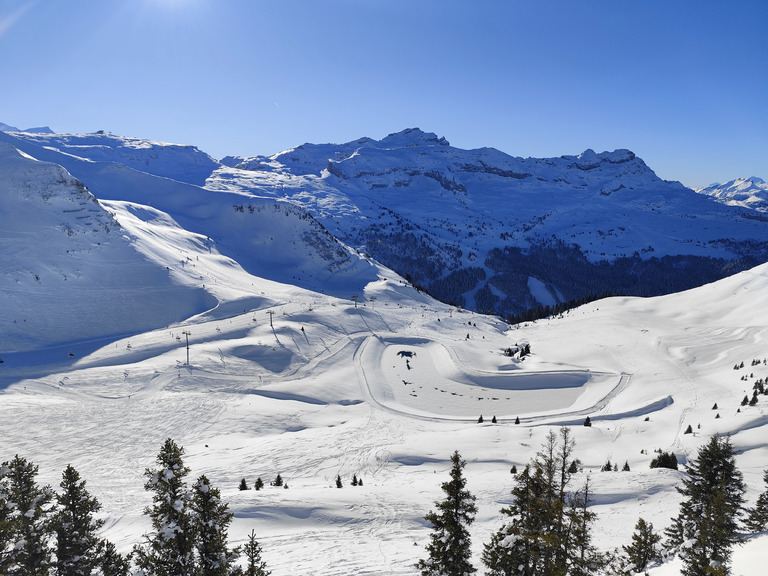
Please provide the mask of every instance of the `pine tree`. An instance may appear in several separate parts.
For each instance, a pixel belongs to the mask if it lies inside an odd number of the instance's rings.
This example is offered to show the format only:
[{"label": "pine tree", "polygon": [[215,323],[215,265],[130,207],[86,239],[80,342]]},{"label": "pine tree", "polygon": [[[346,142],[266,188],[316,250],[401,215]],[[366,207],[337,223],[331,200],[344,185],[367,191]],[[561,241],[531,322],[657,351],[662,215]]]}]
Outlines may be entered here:
[{"label": "pine tree", "polygon": [[589,416],[587,416],[584,421],[583,425],[586,427],[591,427],[592,425],[591,420]]},{"label": "pine tree", "polygon": [[190,505],[196,537],[196,545],[199,568],[196,576],[227,576],[231,572],[233,564],[239,554],[238,550],[229,550],[227,539],[227,531],[233,517],[232,513],[228,511],[228,505],[221,501],[220,492],[217,488],[212,487],[207,477],[204,475],[199,477],[193,487],[192,497]]},{"label": "pine tree", "polygon": [[36,480],[39,468],[16,454],[15,459],[3,463],[0,467],[0,504],[4,504],[0,513],[0,574],[7,576],[48,576],[52,564],[50,541],[51,537],[50,531],[51,505],[54,495],[50,486],[38,487]]},{"label": "pine tree", "polygon": [[245,576],[268,576],[272,573],[266,569],[266,562],[261,559],[262,550],[257,540],[256,541],[255,531],[252,530],[245,545],[244,544],[243,552],[247,559],[247,563],[245,571]]},{"label": "pine tree", "polygon": [[489,569],[488,576],[531,576],[541,574],[552,576],[564,576],[568,574],[590,574],[603,565],[602,557],[591,544],[590,528],[595,516],[587,507],[589,499],[589,483],[573,494],[568,488],[572,476],[573,462],[579,462],[572,457],[575,444],[567,427],[560,430],[561,444],[554,432],[550,432],[542,449],[522,473],[517,474],[512,492],[513,503],[500,511],[509,519],[484,547],[483,562]]},{"label": "pine tree", "polygon": [[626,472],[630,471],[630,467],[628,463],[629,462],[625,460],[625,462],[622,468],[622,471]]},{"label": "pine tree", "polygon": [[765,469],[763,479],[767,489],[759,495],[755,507],[749,510],[746,522],[749,529],[755,532],[761,532],[768,529],[768,469]]},{"label": "pine tree", "polygon": [[100,503],[85,489],[85,482],[70,464],[62,473],[61,492],[57,497],[59,508],[53,519],[53,524],[56,535],[56,564],[58,576],[89,576],[102,562],[102,550],[105,545],[98,536],[98,531],[102,528],[104,521],[93,516],[101,509]]},{"label": "pine tree", "polygon": [[569,498],[570,506],[567,513],[568,525],[563,539],[565,548],[569,550],[564,559],[568,569],[564,573],[570,576],[591,576],[599,572],[606,565],[606,559],[592,543],[592,536],[591,527],[597,515],[588,508],[591,494],[590,490],[589,477],[587,477],[584,487]]},{"label": "pine tree", "polygon": [[422,576],[467,576],[475,572],[476,568],[471,563],[471,541],[468,528],[474,521],[477,510],[474,497],[466,488],[466,481],[462,471],[466,464],[461,458],[457,450],[451,457],[452,467],[450,473],[450,481],[443,483],[442,488],[446,495],[446,499],[435,503],[436,510],[429,512],[424,518],[433,525],[429,544],[427,545],[428,557],[419,561],[416,566],[421,572]]},{"label": "pine tree", "polygon": [[239,485],[238,488],[240,491],[244,491],[249,489],[249,487],[245,478],[243,477],[241,480]]},{"label": "pine tree", "polygon": [[520,423],[520,421],[519,417],[516,417],[515,422],[513,422],[517,425],[521,424]]},{"label": "pine tree", "polygon": [[353,479],[352,477],[351,485],[354,487],[358,486],[358,480],[356,474],[353,474]]},{"label": "pine tree", "polygon": [[650,468],[659,468],[678,469],[678,461],[676,455],[673,453],[664,452],[660,452],[658,456],[652,460],[650,464]]},{"label": "pine tree", "polygon": [[645,570],[650,563],[661,560],[660,552],[657,546],[661,539],[659,535],[653,531],[653,525],[646,522],[643,518],[639,518],[635,527],[635,531],[632,536],[632,543],[628,546],[622,547],[633,572],[641,572]]},{"label": "pine tree", "polygon": [[272,483],[272,486],[281,487],[284,483],[283,479],[279,473],[278,473],[275,479]]},{"label": "pine tree", "polygon": [[195,536],[189,506],[189,496],[184,479],[190,471],[183,463],[184,450],[175,443],[172,439],[168,438],[164,443],[156,459],[157,469],[146,469],[145,474],[146,480],[145,489],[153,494],[153,506],[145,508],[145,514],[151,518],[153,531],[144,535],[145,545],[137,545],[134,550],[137,565],[146,576],[193,576],[196,568],[194,560]]},{"label": "pine tree", "polygon": [[518,575],[527,576],[539,573],[541,552],[545,544],[544,540],[548,524],[547,520],[539,513],[539,504],[546,490],[546,485],[541,467],[534,464],[526,466],[516,477],[515,485],[512,490],[513,501],[510,506],[501,509],[501,513],[510,519],[492,537],[490,542],[485,544],[482,560],[488,569],[487,576],[505,576]]},{"label": "pine tree", "polygon": [[261,490],[264,486],[264,484],[263,480],[259,477],[258,476],[254,486],[256,491],[257,491]]},{"label": "pine tree", "polygon": [[683,479],[683,487],[676,490],[686,498],[680,505],[680,512],[666,532],[670,545],[678,551],[684,564],[681,574],[685,576],[708,576],[713,574],[724,576],[730,574],[729,564],[732,546],[739,541],[737,524],[741,510],[745,488],[741,474],[736,467],[735,451],[728,438],[713,436],[709,442],[699,450],[697,458],[691,461],[687,468],[688,477]]},{"label": "pine tree", "polygon": [[339,475],[338,474],[335,482],[336,488],[341,488],[343,487],[343,483]]},{"label": "pine tree", "polygon": [[101,543],[99,556],[100,560],[100,565],[102,576],[128,576],[130,569],[130,564],[128,560],[118,552],[114,544],[106,540],[102,540]]}]

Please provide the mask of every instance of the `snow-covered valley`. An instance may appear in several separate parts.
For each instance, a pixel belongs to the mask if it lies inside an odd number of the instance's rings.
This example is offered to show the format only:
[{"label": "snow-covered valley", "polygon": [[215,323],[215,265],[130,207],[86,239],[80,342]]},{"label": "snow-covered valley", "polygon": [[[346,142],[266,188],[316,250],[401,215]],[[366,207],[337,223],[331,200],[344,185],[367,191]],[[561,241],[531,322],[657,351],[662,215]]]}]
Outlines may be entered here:
[{"label": "snow-covered valley", "polygon": [[[255,177],[243,168],[221,167],[214,179],[183,178],[185,165],[137,154],[124,165],[102,159],[70,160],[90,179],[87,190],[57,164],[61,151],[35,159],[1,143],[0,269],[2,290],[0,359],[0,462],[19,454],[40,466],[40,482],[58,486],[64,466],[73,464],[104,507],[105,535],[127,553],[150,526],[142,511],[151,502],[142,480],[164,439],[171,437],[184,447],[193,476],[204,474],[219,488],[236,516],[229,535],[236,545],[254,528],[273,574],[341,575],[414,574],[430,530],[424,516],[440,496],[454,449],[467,460],[468,487],[478,498],[479,515],[471,530],[475,565],[479,567],[482,545],[501,524],[499,509],[509,503],[513,466],[522,467],[536,454],[550,430],[571,426],[582,467],[575,482],[591,476],[596,546],[607,551],[628,543],[638,516],[662,530],[677,512],[682,471],[648,468],[655,450],[674,451],[682,463],[714,434],[730,434],[748,487],[748,505],[763,491],[762,474],[768,463],[766,396],[754,406],[741,406],[756,380],[768,378],[768,265],[764,264],[692,290],[651,298],[606,298],[574,309],[561,316],[518,325],[434,300],[393,271],[337,241],[321,215],[273,196],[230,188],[231,181]],[[768,557],[765,534],[736,549],[733,574],[759,575]],[[310,201],[338,214],[356,211],[336,190]],[[279,472],[289,487],[238,491],[240,479],[269,481]],[[679,574],[679,559],[649,570],[652,576]],[[629,464],[630,472],[600,472],[607,461]],[[506,353],[527,344],[532,352],[523,359]],[[153,161],[163,166],[152,173],[141,169]],[[363,486],[349,486],[353,473],[364,480]],[[343,490],[333,485],[337,474],[345,481]]]}]

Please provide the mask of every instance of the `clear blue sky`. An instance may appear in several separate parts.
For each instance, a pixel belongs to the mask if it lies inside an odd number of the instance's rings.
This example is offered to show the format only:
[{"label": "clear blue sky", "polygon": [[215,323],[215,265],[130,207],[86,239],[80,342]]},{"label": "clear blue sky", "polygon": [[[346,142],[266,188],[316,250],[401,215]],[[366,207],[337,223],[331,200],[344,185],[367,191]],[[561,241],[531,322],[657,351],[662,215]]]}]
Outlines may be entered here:
[{"label": "clear blue sky", "polygon": [[0,122],[24,128],[49,124],[57,132],[89,132],[102,129],[118,134],[196,145],[214,156],[271,154],[305,142],[346,142],[365,135],[377,139],[410,126],[437,133],[461,148],[493,147],[517,156],[551,156],[629,147],[660,175],[695,187],[751,174],[768,179],[768,0],[497,0],[0,0]]}]

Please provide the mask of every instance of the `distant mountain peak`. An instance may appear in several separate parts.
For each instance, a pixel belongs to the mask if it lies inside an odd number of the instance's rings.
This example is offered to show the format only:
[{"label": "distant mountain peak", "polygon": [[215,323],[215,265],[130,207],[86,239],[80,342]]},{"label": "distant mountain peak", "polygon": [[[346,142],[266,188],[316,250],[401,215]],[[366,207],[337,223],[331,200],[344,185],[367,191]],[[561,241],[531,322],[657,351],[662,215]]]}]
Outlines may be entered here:
[{"label": "distant mountain peak", "polygon": [[46,126],[29,128],[22,130],[16,127],[9,125],[0,122],[0,132],[17,132],[38,133],[42,133],[53,134],[55,133],[50,127]]},{"label": "distant mountain peak", "polygon": [[761,178],[752,176],[747,178],[740,177],[724,183],[714,183],[704,188],[697,189],[697,192],[713,197],[718,201],[726,204],[739,206],[763,212],[768,211],[768,184]]},{"label": "distant mountain peak", "polygon": [[443,137],[438,137],[435,133],[425,132],[418,128],[410,128],[391,134],[379,141],[379,145],[386,148],[396,148],[429,145],[450,146],[450,143]]}]

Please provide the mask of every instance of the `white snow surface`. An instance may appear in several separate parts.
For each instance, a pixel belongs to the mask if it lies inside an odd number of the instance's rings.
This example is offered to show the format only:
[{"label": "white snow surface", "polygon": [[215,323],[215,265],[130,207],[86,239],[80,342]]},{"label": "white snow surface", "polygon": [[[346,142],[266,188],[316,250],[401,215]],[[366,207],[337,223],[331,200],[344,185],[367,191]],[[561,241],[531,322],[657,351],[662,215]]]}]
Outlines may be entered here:
[{"label": "white snow surface", "polygon": [[[3,330],[0,353],[0,462],[20,454],[40,466],[39,482],[57,487],[66,464],[74,465],[103,506],[106,536],[126,553],[151,526],[142,512],[152,499],[143,489],[145,468],[152,468],[161,443],[170,436],[184,447],[191,483],[204,473],[236,514],[230,533],[232,544],[241,544],[254,528],[272,574],[335,576],[415,573],[414,563],[424,556],[430,530],[424,516],[441,497],[454,449],[467,461],[468,489],[477,496],[479,514],[471,529],[475,565],[479,567],[482,545],[503,522],[498,510],[509,503],[513,465],[521,468],[537,453],[548,431],[571,425],[583,471],[575,476],[574,489],[591,475],[596,545],[604,551],[628,544],[638,516],[662,530],[677,512],[682,471],[648,469],[655,449],[673,450],[684,463],[713,434],[731,434],[751,505],[763,489],[762,474],[768,463],[766,397],[753,407],[739,407],[755,379],[768,377],[768,264],[687,292],[652,299],[613,298],[588,304],[559,317],[518,326],[441,304],[414,290],[394,273],[331,242],[344,256],[317,260],[300,241],[312,220],[276,199],[240,194],[244,211],[231,210],[233,189],[212,198],[191,178],[152,175],[138,169],[143,157],[140,145],[134,166],[73,159],[91,179],[96,197],[65,169],[7,144],[0,147],[0,272]],[[734,575],[759,575],[768,561],[768,537],[761,534],[734,551]],[[200,223],[222,232],[235,225],[242,241],[262,246],[240,261],[232,244],[221,246]],[[323,278],[314,289],[299,288],[289,279],[301,269]],[[505,349],[529,342],[532,353],[522,361],[504,356]],[[258,272],[286,262],[283,282],[264,279]],[[678,560],[648,570],[654,576],[679,574]],[[265,490],[238,491],[243,476],[250,486],[261,476]],[[631,472],[599,472],[607,458]],[[250,178],[253,173],[229,167],[227,179]],[[586,153],[567,161],[589,163],[601,156]],[[628,162],[629,155],[619,150],[605,162]],[[290,488],[268,486],[279,472]],[[362,487],[349,486],[353,473],[365,481]],[[326,202],[345,202],[329,191]],[[337,262],[336,273],[327,273],[328,262]],[[335,489],[337,473],[346,486]]]}]

